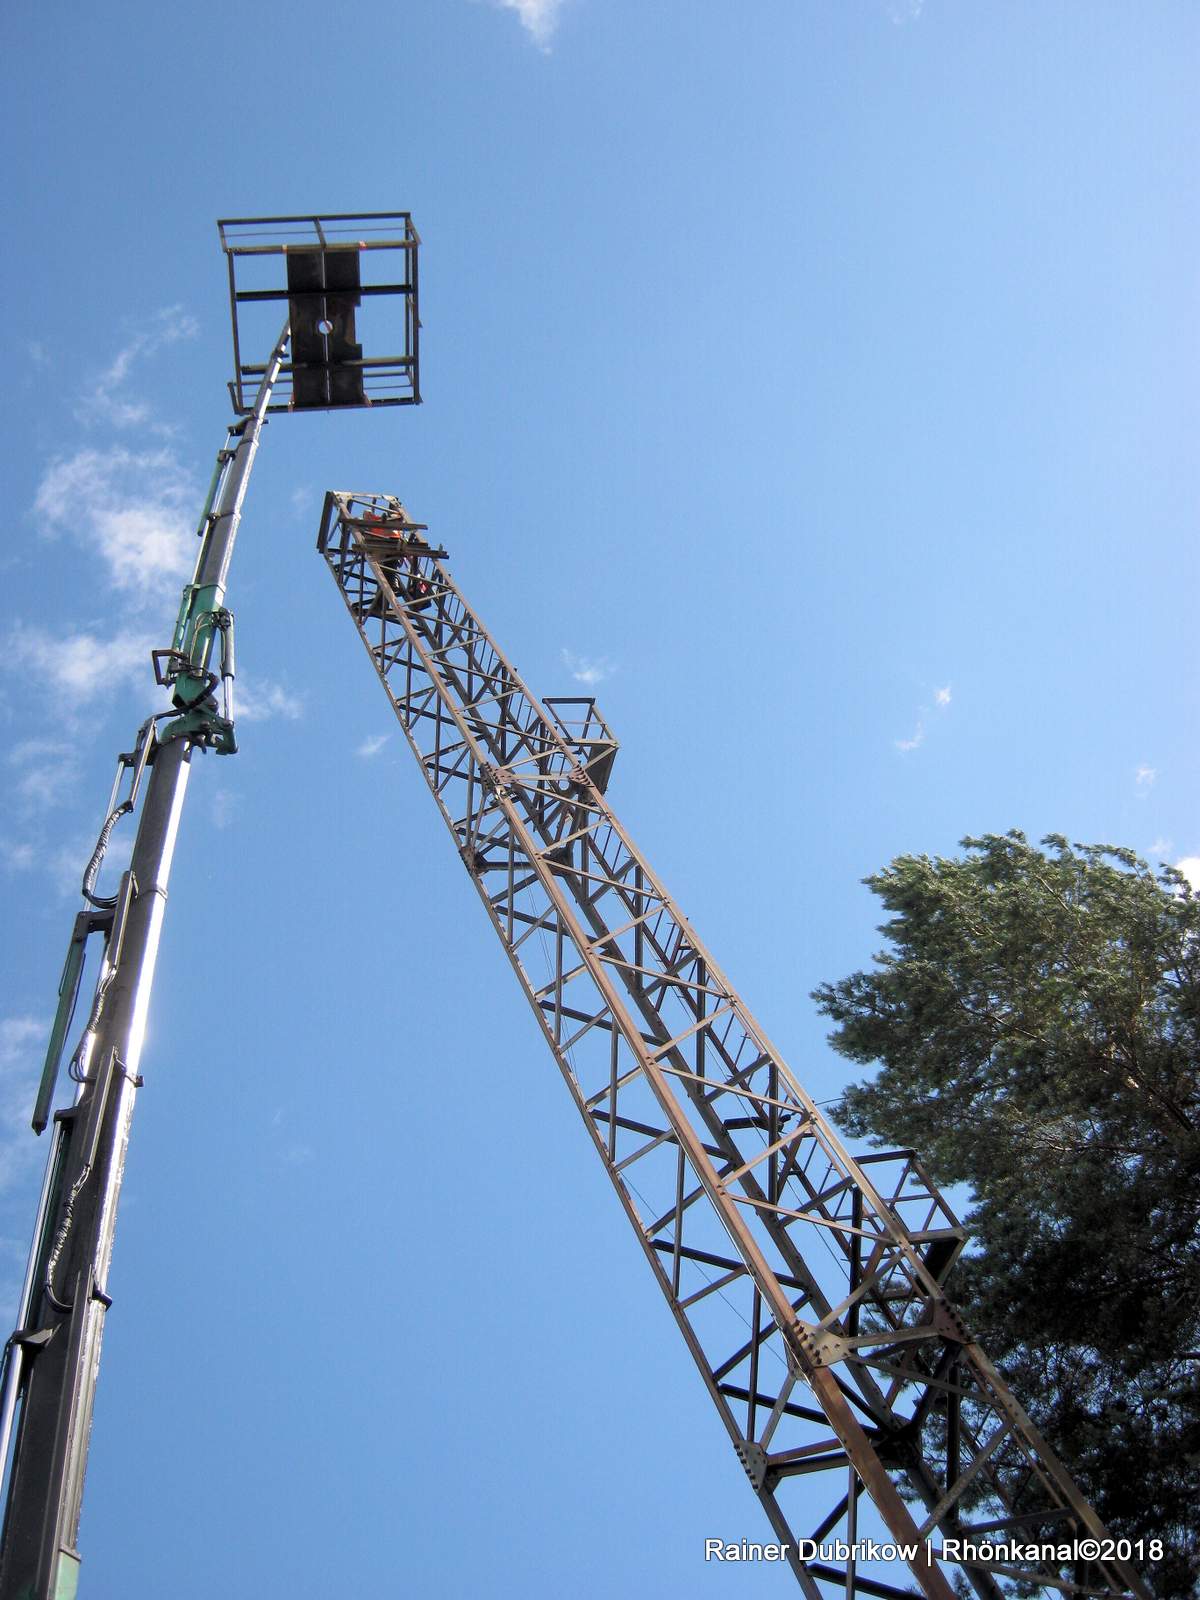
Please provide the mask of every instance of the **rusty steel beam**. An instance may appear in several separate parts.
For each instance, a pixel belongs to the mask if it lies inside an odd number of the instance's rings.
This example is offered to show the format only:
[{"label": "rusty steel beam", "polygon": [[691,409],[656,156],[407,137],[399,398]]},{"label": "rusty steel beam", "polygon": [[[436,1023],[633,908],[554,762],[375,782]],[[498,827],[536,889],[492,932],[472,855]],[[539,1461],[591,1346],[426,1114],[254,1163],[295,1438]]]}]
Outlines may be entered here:
[{"label": "rusty steel beam", "polygon": [[[943,1285],[964,1243],[960,1226],[912,1151],[852,1158],[614,816],[605,794],[617,745],[591,700],[538,701],[455,587],[439,551],[408,543],[399,562],[363,532],[372,519],[400,514],[389,495],[328,494],[318,541],[420,767],[683,1337],[801,1588],[810,1597],[890,1594],[897,1560],[929,1600],[950,1600],[962,1579],[984,1600],[1012,1589],[1115,1599],[1148,1594],[1128,1562],[1036,1556],[948,1559],[944,1540],[1028,1547],[1107,1539],[1105,1529],[964,1326]],[[871,1559],[861,1519],[864,1490],[894,1557]]]}]

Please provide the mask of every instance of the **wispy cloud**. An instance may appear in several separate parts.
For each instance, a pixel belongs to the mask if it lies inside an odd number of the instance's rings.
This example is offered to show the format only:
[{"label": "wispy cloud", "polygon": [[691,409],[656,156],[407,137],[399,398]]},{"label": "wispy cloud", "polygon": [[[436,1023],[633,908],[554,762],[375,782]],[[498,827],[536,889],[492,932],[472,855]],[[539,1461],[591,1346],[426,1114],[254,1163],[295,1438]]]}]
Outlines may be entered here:
[{"label": "wispy cloud", "polygon": [[561,659],[576,682],[592,687],[612,676],[616,669],[614,664],[607,658],[591,658],[577,654],[563,647],[561,651]]},{"label": "wispy cloud", "polygon": [[539,49],[547,53],[555,31],[564,0],[492,0],[498,8],[515,11],[521,23]]},{"label": "wispy cloud", "polygon": [[150,634],[123,632],[104,640],[89,632],[60,636],[46,630],[19,623],[8,638],[12,660],[36,673],[49,688],[75,705],[87,703],[110,690],[114,680],[130,678],[147,663],[153,639]]},{"label": "wispy cloud", "polygon": [[890,19],[895,25],[900,26],[917,21],[923,10],[924,0],[886,0],[886,10]]},{"label": "wispy cloud", "polygon": [[11,871],[29,871],[36,865],[37,853],[34,846],[30,842],[0,839],[0,856]]},{"label": "wispy cloud", "polygon": [[213,824],[218,830],[224,830],[232,826],[237,806],[237,795],[232,791],[223,787],[218,787],[213,794],[211,802],[211,816]]},{"label": "wispy cloud", "polygon": [[1135,771],[1135,784],[1140,791],[1148,791],[1154,784],[1158,775],[1156,769],[1144,763],[1138,766]]},{"label": "wispy cloud", "polygon": [[17,623],[6,638],[10,662],[25,669],[37,685],[44,687],[66,713],[110,692],[115,682],[146,673],[154,635],[140,630],[119,631],[106,639],[89,632],[61,635],[33,625]]},{"label": "wispy cloud", "polygon": [[355,753],[359,758],[370,759],[378,755],[391,736],[387,734],[368,736],[358,747]]},{"label": "wispy cloud", "polygon": [[1146,848],[1146,856],[1151,861],[1164,861],[1168,859],[1172,849],[1172,841],[1168,838],[1159,836]]},{"label": "wispy cloud", "polygon": [[270,1119],[269,1125],[271,1130],[270,1138],[273,1160],[276,1165],[293,1167],[305,1164],[312,1160],[315,1152],[311,1146],[289,1130],[290,1114],[282,1107],[277,1107]]},{"label": "wispy cloud", "polygon": [[245,677],[239,676],[236,681],[235,716],[238,722],[261,722],[278,716],[286,720],[297,720],[302,717],[304,709],[302,697],[270,680],[251,680],[248,686]]},{"label": "wispy cloud", "polygon": [[[135,679],[148,687],[150,649],[164,642],[144,621],[148,605],[161,606],[164,588],[183,581],[191,568],[196,484],[171,449],[161,444],[135,451],[120,444],[102,448],[86,446],[52,460],[42,475],[33,505],[38,530],[44,537],[69,539],[86,562],[99,561],[100,573],[81,563],[81,577],[92,592],[110,590],[107,624],[54,630],[17,621],[6,637],[11,660],[25,669],[26,677],[71,721],[123,679]],[[122,394],[139,358],[196,334],[196,323],[175,306],[151,315],[96,379],[81,400],[78,414],[89,423],[121,426],[133,419],[134,406]],[[27,765],[18,787],[29,800],[50,800],[61,788],[69,757],[46,740],[30,741],[10,758]]]},{"label": "wispy cloud", "polygon": [[931,699],[933,704],[926,703],[920,706],[917,711],[915,727],[911,736],[907,738],[898,738],[893,740],[894,748],[903,753],[911,752],[921,747],[926,741],[930,717],[936,712],[943,713],[950,707],[952,700],[951,685],[933,688]]},{"label": "wispy cloud", "polygon": [[0,1072],[7,1074],[27,1060],[30,1046],[43,1039],[45,1025],[42,1019],[26,1015],[0,1019]]},{"label": "wispy cloud", "polygon": [[[108,582],[130,602],[161,595],[164,580],[185,578],[192,561],[189,539],[197,493],[195,481],[167,446],[132,450],[123,446],[84,447],[52,461],[42,476],[33,505],[40,533],[70,537],[88,556],[98,556],[105,565]],[[81,397],[76,414],[87,424],[120,428],[146,420],[146,407],[123,393],[138,362],[158,350],[196,336],[198,324],[177,305],[147,315],[143,323]]]},{"label": "wispy cloud", "polygon": [[[45,536],[68,538],[101,563],[105,586],[115,594],[115,609],[111,629],[88,628],[63,634],[18,621],[7,637],[10,657],[50,692],[64,712],[91,704],[115,682],[134,675],[147,685],[150,650],[165,641],[141,621],[149,605],[160,607],[165,590],[189,577],[195,554],[196,481],[169,446],[160,443],[144,449],[86,446],[53,461],[44,472],[33,503],[39,529]],[[81,414],[89,421],[121,426],[132,418],[121,395],[138,362],[161,348],[195,336],[197,323],[177,306],[159,311],[121,348],[84,397]],[[276,716],[294,719],[302,714],[302,699],[274,682],[239,682],[235,701],[239,719],[253,722]],[[32,795],[43,780],[31,769],[25,784]]]},{"label": "wispy cloud", "polygon": [[[149,409],[144,402],[129,398],[124,388],[136,363],[162,348],[196,336],[199,330],[195,320],[177,305],[160,309],[146,318],[143,325],[117,353],[107,368],[94,379],[81,398],[77,410],[78,419],[86,424],[102,422],[119,428],[145,425],[150,419]],[[157,426],[154,431],[165,431]]]},{"label": "wispy cloud", "polygon": [[17,771],[16,792],[24,803],[41,809],[68,798],[67,791],[78,770],[77,749],[72,743],[52,738],[31,738],[19,742],[8,753],[8,765]]},{"label": "wispy cloud", "polygon": [[195,481],[166,447],[137,453],[120,447],[103,451],[87,448],[53,462],[44,473],[33,505],[43,533],[68,536],[105,563],[109,582],[131,600],[160,599],[164,580],[183,580],[191,566],[194,525],[190,514],[196,499]]}]

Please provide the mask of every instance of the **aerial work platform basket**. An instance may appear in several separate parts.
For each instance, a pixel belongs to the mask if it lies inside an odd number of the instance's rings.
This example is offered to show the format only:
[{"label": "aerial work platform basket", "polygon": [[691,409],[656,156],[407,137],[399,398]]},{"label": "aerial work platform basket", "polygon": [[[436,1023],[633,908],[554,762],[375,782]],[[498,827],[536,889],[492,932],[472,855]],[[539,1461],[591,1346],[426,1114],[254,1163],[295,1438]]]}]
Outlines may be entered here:
[{"label": "aerial work platform basket", "polygon": [[[243,360],[242,350],[268,350],[278,333],[280,310],[287,309],[292,341],[268,410],[322,410],[419,403],[418,236],[408,212],[227,219],[217,223],[227,260],[234,353],[234,376],[229,387],[235,411],[248,414],[264,365]],[[396,299],[403,300],[403,313],[396,315]]]}]

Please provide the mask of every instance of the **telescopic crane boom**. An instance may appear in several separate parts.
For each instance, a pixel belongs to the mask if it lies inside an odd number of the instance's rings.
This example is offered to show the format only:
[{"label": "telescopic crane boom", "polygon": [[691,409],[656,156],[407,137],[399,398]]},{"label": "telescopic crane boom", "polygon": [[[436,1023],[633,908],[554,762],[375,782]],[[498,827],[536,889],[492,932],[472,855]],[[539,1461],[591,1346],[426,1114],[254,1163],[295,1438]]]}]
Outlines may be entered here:
[{"label": "telescopic crane boom", "polygon": [[[76,1549],[118,1205],[171,865],[195,749],[235,753],[233,616],[224,606],[229,570],[249,477],[268,412],[409,404],[419,401],[416,233],[408,212],[351,215],[231,219],[218,224],[228,266],[234,349],[233,411],[197,530],[200,543],[192,582],[185,587],[171,644],[152,653],[156,680],[171,691],[171,709],[147,717],[131,752],[120,757],[109,811],[82,885],[86,905],[75,918],[60,986],[58,1007],[32,1121],[36,1132],[53,1129],[16,1326],[5,1346],[0,1395],[0,1471],[7,1465],[7,1491],[0,1545],[0,1600],[74,1600],[81,1561]],[[59,1069],[81,986],[88,940],[98,933],[103,947],[88,1018],[68,1064],[76,1091],[71,1104],[52,1111]],[[357,321],[365,297],[371,307],[390,301],[404,304],[398,352],[363,355]],[[138,813],[131,863],[111,898],[96,894],[96,878],[113,829],[123,817]],[[242,316],[268,318],[254,330],[270,353],[262,363],[243,358]],[[379,282],[375,262],[387,262],[391,281]],[[252,289],[238,275],[239,266],[255,269]],[[263,281],[282,263],[283,282]],[[286,318],[272,348],[270,340],[282,311]]]},{"label": "telescopic crane boom", "polygon": [[[192,582],[185,590],[171,648],[155,653],[158,680],[173,687],[174,710],[148,718],[131,753],[121,757],[113,798],[127,772],[128,790],[111,808],[83,884],[88,907],[77,916],[60,987],[60,1002],[32,1121],[39,1134],[48,1122],[62,1051],[82,976],[85,945],[93,932],[103,936],[103,954],[89,1017],[69,1066],[79,1092],[73,1104],[55,1113],[46,1180],[15,1330],[8,1344],[0,1409],[0,1463],[4,1460],[18,1400],[20,1407],[0,1552],[0,1595],[6,1600],[72,1600],[80,1566],[76,1545],[105,1316],[111,1301],[106,1292],[126,1150],[138,1087],[140,1060],[171,868],[194,749],[235,750],[232,716],[232,615],[223,607],[229,564],[263,421],[289,340],[286,323],[264,370],[249,416],[231,426],[200,527],[202,541]],[[131,862],[111,900],[94,894],[95,878],[113,825],[141,802]],[[224,714],[219,712],[211,691],[225,683]],[[221,671],[209,669],[219,640]]]}]

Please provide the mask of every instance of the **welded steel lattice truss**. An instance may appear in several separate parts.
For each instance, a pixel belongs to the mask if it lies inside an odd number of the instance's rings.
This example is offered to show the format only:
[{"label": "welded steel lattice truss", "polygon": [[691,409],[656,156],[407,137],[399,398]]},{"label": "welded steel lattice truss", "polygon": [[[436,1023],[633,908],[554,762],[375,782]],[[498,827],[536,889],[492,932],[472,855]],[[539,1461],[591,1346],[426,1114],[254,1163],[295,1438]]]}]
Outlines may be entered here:
[{"label": "welded steel lattice truss", "polygon": [[[406,520],[397,500],[385,495],[328,494],[318,540],[418,762],[692,1356],[803,1592],[815,1600],[831,1591],[887,1597],[916,1592],[947,1600],[966,1584],[987,1600],[1015,1589],[1094,1596],[1145,1595],[1136,1571],[1119,1559],[1061,1559],[1062,1546],[1093,1539],[1104,1556],[1113,1542],[956,1314],[942,1284],[963,1244],[958,1223],[911,1151],[850,1158],[605,802],[616,744],[590,699],[538,701],[494,643],[421,535],[390,547],[373,533],[381,518]],[[877,1542],[908,1546],[906,1588],[896,1582],[896,1563],[843,1555],[871,1530]],[[951,1560],[941,1554],[952,1539],[984,1547],[978,1558]]]}]

